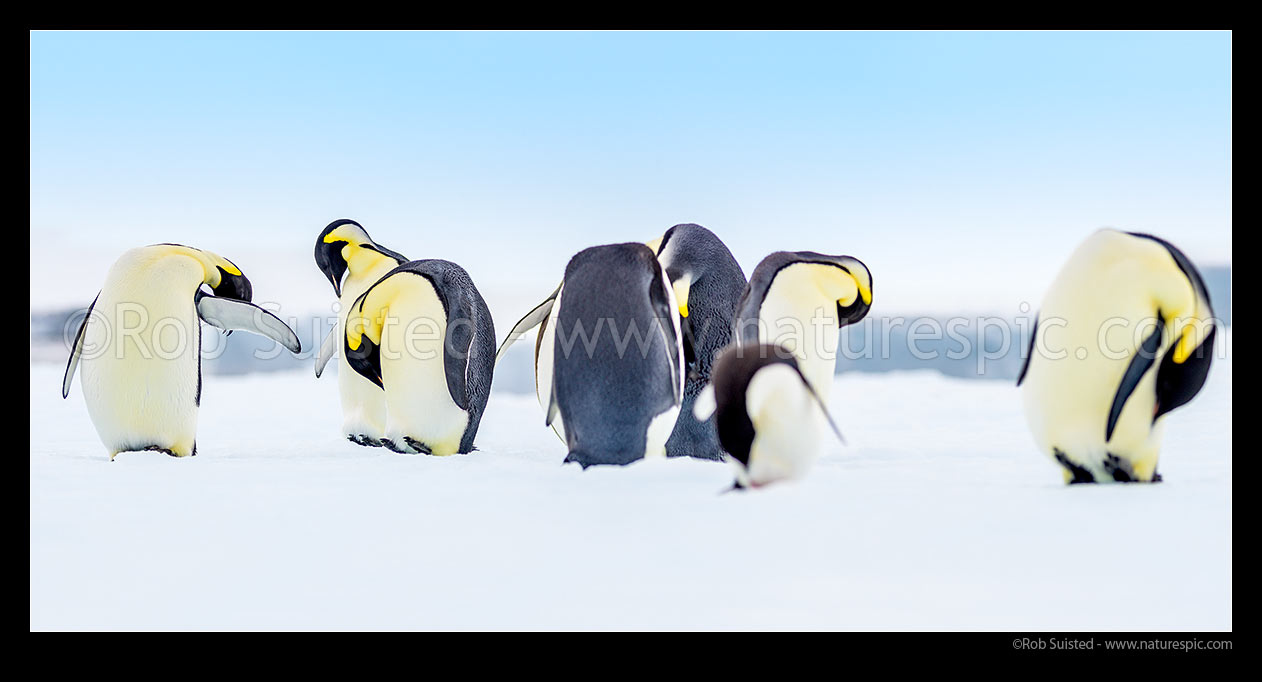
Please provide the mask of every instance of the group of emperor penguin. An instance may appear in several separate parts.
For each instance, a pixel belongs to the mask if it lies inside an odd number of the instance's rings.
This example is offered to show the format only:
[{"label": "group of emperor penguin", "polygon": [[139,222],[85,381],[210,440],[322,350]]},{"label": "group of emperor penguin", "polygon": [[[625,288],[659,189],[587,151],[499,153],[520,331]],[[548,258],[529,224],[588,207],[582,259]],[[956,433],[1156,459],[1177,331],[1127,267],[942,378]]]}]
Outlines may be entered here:
[{"label": "group of emperor penguin", "polygon": [[[566,446],[566,460],[582,466],[626,465],[651,456],[727,461],[734,470],[736,490],[804,476],[832,436],[845,443],[829,408],[841,328],[865,319],[873,303],[872,273],[857,257],[783,250],[764,257],[748,278],[721,238],[698,224],[677,224],[653,241],[598,245],[572,256],[557,287],[515,325],[498,346],[489,308],[464,268],[442,259],[411,260],[375,241],[355,220],[339,219],[318,234],[313,258],[338,298],[338,320],[315,354],[317,379],[336,354],[343,434],[351,443],[409,454],[447,455],[471,453],[489,397],[494,368],[510,346],[533,330],[536,391],[544,422]],[[1160,481],[1157,464],[1165,415],[1188,402],[1203,388],[1212,359],[1217,323],[1202,276],[1181,250],[1157,236],[1102,229],[1081,244],[1056,277],[1038,312],[1018,384],[1034,442],[1061,468],[1066,483]],[[178,457],[197,455],[196,428],[201,396],[201,323],[264,335],[296,354],[302,349],[291,327],[253,302],[253,286],[236,264],[212,252],[172,243],[130,249],[115,262],[76,333],[62,383],[66,398],[78,367],[88,413],[111,459],[121,452],[156,451]]]}]

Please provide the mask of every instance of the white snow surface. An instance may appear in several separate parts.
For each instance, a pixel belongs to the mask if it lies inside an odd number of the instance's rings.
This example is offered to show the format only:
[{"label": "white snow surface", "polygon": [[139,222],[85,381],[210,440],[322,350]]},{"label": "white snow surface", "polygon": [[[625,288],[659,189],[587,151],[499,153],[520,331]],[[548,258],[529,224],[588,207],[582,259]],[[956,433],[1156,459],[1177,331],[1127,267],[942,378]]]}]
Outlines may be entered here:
[{"label": "white snow surface", "polygon": [[205,378],[196,458],[177,459],[154,453],[123,453],[111,464],[88,418],[77,380],[68,401],[60,399],[61,366],[31,365],[30,624],[31,630],[126,629],[480,629],[1231,630],[1231,361],[1220,356],[1200,397],[1168,418],[1159,485],[1064,485],[1058,468],[1033,448],[1017,391],[1009,382],[959,380],[928,372],[841,375],[830,405],[850,445],[834,445],[807,478],[750,492],[721,493],[733,480],[725,464],[675,459],[588,470],[561,464],[565,448],[546,428],[534,396],[493,392],[473,455],[438,458],[360,448],[341,439],[336,379],[305,372]]}]

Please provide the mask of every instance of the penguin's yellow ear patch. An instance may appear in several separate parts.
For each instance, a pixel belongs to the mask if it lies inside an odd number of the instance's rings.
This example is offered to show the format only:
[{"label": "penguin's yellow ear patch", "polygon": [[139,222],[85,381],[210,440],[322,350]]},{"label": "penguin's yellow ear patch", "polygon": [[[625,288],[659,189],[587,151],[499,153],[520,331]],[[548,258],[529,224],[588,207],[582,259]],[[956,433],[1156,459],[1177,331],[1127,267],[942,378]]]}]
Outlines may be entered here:
[{"label": "penguin's yellow ear patch", "polygon": [[1179,332],[1179,336],[1173,348],[1172,355],[1173,363],[1182,364],[1188,360],[1196,350],[1205,342],[1214,326],[1213,320],[1195,317],[1186,320]]},{"label": "penguin's yellow ear patch", "polygon": [[680,316],[686,319],[689,315],[689,310],[688,306],[691,282],[692,278],[691,274],[685,274],[671,283]]},{"label": "penguin's yellow ear patch", "polygon": [[351,245],[363,244],[367,235],[362,229],[351,223],[346,223],[331,231],[323,237],[323,242],[329,244],[341,241],[346,242]]},{"label": "penguin's yellow ear patch", "polygon": [[661,243],[663,237],[660,236],[656,238],[645,243],[650,247],[656,255],[659,251]]},{"label": "penguin's yellow ear patch", "polygon": [[872,293],[870,288],[866,286],[856,277],[856,285],[859,291],[861,297],[865,305],[871,305],[872,301]]}]

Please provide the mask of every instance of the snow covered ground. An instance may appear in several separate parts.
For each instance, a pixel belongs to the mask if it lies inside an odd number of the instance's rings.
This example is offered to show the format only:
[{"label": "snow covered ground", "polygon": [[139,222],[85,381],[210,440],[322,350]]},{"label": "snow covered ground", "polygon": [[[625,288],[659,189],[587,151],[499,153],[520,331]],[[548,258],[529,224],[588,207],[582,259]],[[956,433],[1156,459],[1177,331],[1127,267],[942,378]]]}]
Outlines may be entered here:
[{"label": "snow covered ground", "polygon": [[181,460],[150,453],[123,454],[111,464],[89,420],[77,380],[69,400],[59,397],[62,366],[31,365],[30,542],[30,629],[804,629],[1231,630],[1231,362],[1220,357],[1200,398],[1169,417],[1159,485],[1065,486],[1056,467],[1034,450],[1011,383],[954,379],[928,372],[841,375],[831,404],[850,446],[837,446],[805,480],[749,493],[719,494],[732,480],[725,465],[684,460],[650,461],[619,469],[560,466],[565,449],[547,429],[533,396],[494,392],[473,455],[434,459],[360,448],[340,439],[336,379],[304,372],[206,378],[196,458]]}]

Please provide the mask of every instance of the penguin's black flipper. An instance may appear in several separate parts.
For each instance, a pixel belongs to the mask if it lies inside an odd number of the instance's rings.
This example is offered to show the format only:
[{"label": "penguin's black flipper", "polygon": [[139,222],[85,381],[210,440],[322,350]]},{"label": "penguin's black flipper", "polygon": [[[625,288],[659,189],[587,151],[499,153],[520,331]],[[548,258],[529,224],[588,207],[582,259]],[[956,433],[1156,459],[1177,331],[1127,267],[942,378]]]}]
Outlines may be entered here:
[{"label": "penguin's black flipper", "polygon": [[1029,367],[1035,348],[1037,338],[1038,320],[1036,315],[1031,331],[1031,334],[1026,356],[1023,363],[1016,382],[1017,387],[1021,386]]},{"label": "penguin's black flipper", "polygon": [[847,443],[839,428],[833,419],[822,399],[802,373],[799,367],[793,362],[792,366],[802,381],[804,386],[817,404],[832,430],[842,444],[847,446]]},{"label": "penguin's black flipper", "polygon": [[1165,320],[1159,313],[1157,320],[1157,328],[1144,340],[1131,361],[1120,383],[1111,407],[1106,427],[1105,443],[1109,442],[1126,401],[1134,391],[1147,371],[1152,367],[1156,360],[1156,355],[1161,344]]},{"label": "penguin's black flipper", "polygon": [[76,334],[63,379],[62,391],[63,399],[67,398],[70,388],[83,348],[85,330],[99,296],[99,291],[98,295],[89,306]]}]

